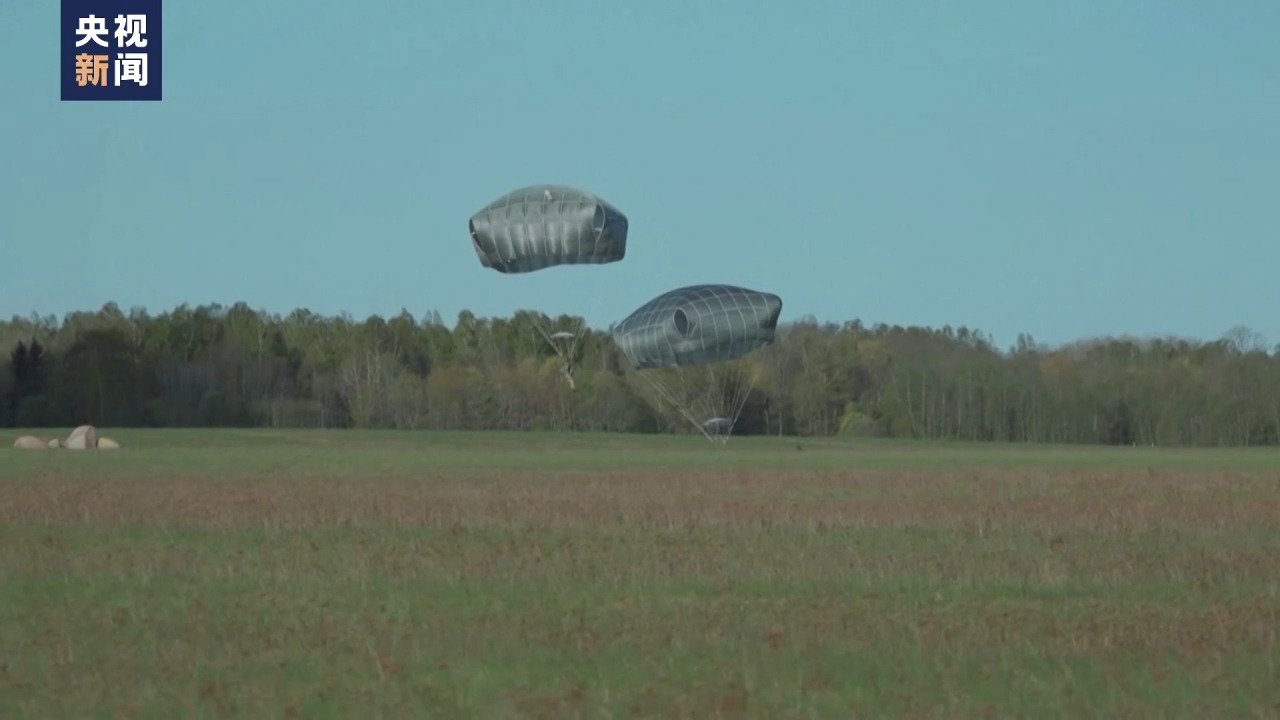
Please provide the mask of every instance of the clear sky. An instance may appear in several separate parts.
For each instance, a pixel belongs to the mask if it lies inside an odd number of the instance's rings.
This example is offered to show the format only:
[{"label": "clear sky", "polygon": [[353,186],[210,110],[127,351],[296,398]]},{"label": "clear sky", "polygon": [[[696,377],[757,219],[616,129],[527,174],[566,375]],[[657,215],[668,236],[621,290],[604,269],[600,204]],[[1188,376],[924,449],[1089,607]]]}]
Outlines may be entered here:
[{"label": "clear sky", "polygon": [[[1021,330],[1051,344],[1099,334],[1171,334],[1210,339],[1241,323],[1280,342],[1280,41],[1280,1],[1201,3],[1173,0],[778,2],[519,0],[308,2],[276,0],[167,1],[164,20],[164,100],[159,103],[60,103],[56,0],[5,3],[0,13],[0,314],[63,313],[113,302],[160,312],[181,303],[245,302],[278,313],[301,307],[356,315],[439,312],[450,325],[460,309],[503,316],[521,307],[581,314],[601,328],[665,289],[718,281],[776,292],[784,298],[783,318],[978,327],[1007,347]],[[615,265],[554,268],[520,277],[481,268],[466,231],[470,214],[509,189],[535,183],[567,183],[598,193],[629,214],[628,257]]]}]

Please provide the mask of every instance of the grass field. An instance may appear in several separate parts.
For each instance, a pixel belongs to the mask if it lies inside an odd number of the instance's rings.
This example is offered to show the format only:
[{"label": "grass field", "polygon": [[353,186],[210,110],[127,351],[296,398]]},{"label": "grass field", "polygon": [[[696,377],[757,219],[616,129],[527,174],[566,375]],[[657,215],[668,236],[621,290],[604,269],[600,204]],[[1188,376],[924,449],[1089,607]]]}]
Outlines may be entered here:
[{"label": "grass field", "polygon": [[0,718],[32,718],[721,717],[1146,717],[1235,718],[1280,716],[1280,451],[1086,448],[740,438],[719,449],[698,438],[546,434],[109,430],[124,447],[116,452],[10,450],[16,431],[0,438]]}]

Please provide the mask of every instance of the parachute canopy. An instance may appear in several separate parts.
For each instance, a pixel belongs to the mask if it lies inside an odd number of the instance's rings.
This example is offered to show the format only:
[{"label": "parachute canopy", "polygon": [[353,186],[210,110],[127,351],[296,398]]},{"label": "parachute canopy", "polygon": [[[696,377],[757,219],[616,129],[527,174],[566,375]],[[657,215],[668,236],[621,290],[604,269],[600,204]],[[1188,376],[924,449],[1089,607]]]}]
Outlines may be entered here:
[{"label": "parachute canopy", "polygon": [[602,264],[617,262],[624,258],[629,224],[626,215],[605,200],[584,191],[563,185],[538,185],[517,189],[500,197],[470,217],[469,228],[475,250],[483,266],[507,274],[531,272],[557,265]]},{"label": "parachute canopy", "polygon": [[722,284],[702,284],[671,290],[652,299],[637,309],[614,328],[613,336],[620,350],[637,370],[700,364],[732,360],[773,342],[783,300],[775,294]]},{"label": "parachute canopy", "polygon": [[702,428],[704,432],[712,434],[726,434],[732,431],[733,425],[736,423],[732,419],[721,417],[713,417],[702,423]]}]

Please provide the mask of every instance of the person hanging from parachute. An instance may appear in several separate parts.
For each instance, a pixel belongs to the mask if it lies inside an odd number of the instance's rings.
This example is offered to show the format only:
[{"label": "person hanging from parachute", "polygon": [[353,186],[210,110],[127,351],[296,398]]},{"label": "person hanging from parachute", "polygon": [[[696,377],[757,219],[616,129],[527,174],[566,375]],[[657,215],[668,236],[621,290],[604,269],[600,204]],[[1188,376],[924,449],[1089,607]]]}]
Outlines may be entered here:
[{"label": "person hanging from parachute", "polygon": [[[536,326],[552,348],[561,358],[563,362],[560,368],[560,372],[568,384],[571,390],[577,387],[573,376],[574,368],[574,359],[576,355],[577,345],[585,329],[580,320],[574,332],[561,331],[549,334],[540,326]],[[561,347],[557,341],[567,342],[566,347]]]},{"label": "person hanging from parachute", "polygon": [[576,385],[573,376],[573,365],[572,360],[568,360],[562,365],[561,372],[565,378],[571,389],[576,389]]},{"label": "person hanging from parachute", "polygon": [[773,343],[783,302],[778,295],[730,285],[701,284],[671,290],[648,301],[615,326],[612,337],[629,366],[627,376],[641,379],[657,393],[659,410],[669,404],[709,440],[725,444],[736,425],[760,372],[746,355]]}]

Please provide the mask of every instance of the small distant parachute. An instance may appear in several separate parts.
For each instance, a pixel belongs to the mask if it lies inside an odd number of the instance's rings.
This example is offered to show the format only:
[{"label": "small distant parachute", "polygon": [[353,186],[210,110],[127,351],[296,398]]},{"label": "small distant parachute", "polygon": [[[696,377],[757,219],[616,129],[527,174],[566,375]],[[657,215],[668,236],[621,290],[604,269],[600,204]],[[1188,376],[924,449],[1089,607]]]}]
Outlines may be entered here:
[{"label": "small distant parachute", "polygon": [[498,198],[471,216],[469,229],[475,250],[483,266],[505,274],[527,273],[558,265],[604,264],[621,261],[625,256],[629,222],[627,216],[615,206],[593,194],[572,187],[560,185],[538,185],[516,189]]},{"label": "small distant parachute", "polygon": [[727,435],[732,429],[734,422],[728,418],[718,417],[714,417],[707,420],[702,424],[702,428],[705,433],[715,436],[718,435]]},{"label": "small distant parachute", "polygon": [[540,325],[535,326],[547,342],[564,361],[561,372],[571,389],[576,389],[576,384],[573,377],[573,363],[576,356],[577,345],[586,329],[585,324],[577,317],[574,332],[562,331],[549,333]]},{"label": "small distant parachute", "polygon": [[628,374],[642,379],[657,393],[660,409],[665,403],[674,407],[708,439],[726,442],[758,378],[759,370],[747,355],[773,342],[783,300],[775,294],[722,284],[701,284],[670,290],[645,303],[615,327],[612,337],[630,367]]}]

